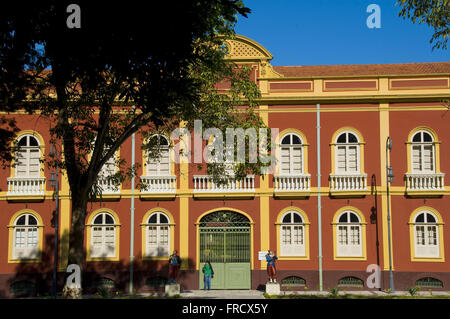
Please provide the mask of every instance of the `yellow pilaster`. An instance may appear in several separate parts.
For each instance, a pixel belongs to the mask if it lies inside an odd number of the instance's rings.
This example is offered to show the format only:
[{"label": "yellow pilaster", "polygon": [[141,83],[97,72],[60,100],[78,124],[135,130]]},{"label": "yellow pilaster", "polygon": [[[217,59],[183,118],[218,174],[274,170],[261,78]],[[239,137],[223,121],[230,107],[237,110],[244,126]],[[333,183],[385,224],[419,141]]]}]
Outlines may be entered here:
[{"label": "yellow pilaster", "polygon": [[69,237],[71,217],[71,207],[69,193],[70,195],[70,188],[67,177],[67,173],[63,171],[61,178],[60,200],[59,229],[59,241],[60,239],[59,248],[59,271],[65,271],[67,267],[68,262],[69,244]]},{"label": "yellow pilaster", "polygon": [[[383,266],[384,270],[389,270],[389,255],[388,232],[388,222],[387,218],[388,206],[388,199],[387,195],[385,191],[387,186],[386,171],[386,142],[389,135],[389,103],[380,103],[379,109],[380,117],[380,166],[381,184],[381,188],[383,191],[381,198],[382,232],[383,230]],[[391,245],[392,267],[394,269],[393,257],[394,255],[392,244],[393,240],[392,227],[392,212],[391,207],[389,207],[391,214],[391,228],[390,226],[391,233]],[[389,204],[391,200],[389,197]]]},{"label": "yellow pilaster", "polygon": [[[189,255],[189,196],[184,195],[189,192],[189,162],[187,156],[185,155],[187,150],[189,150],[188,146],[190,142],[189,137],[185,135],[180,138],[180,151],[182,151],[180,157],[180,190],[179,188],[180,196],[180,224],[179,222],[180,228],[180,249],[179,254],[183,261],[181,269],[189,269],[189,265],[188,261]],[[180,127],[185,127],[185,123],[180,123]]]},{"label": "yellow pilaster", "polygon": [[[261,252],[270,249],[276,249],[271,247],[269,234],[270,232],[270,222],[269,195],[269,175],[260,176],[260,182],[260,238]],[[260,115],[265,124],[268,126],[268,105],[260,105]],[[260,265],[261,270],[266,268],[266,262],[261,260]],[[273,243],[274,246],[276,243]]]}]

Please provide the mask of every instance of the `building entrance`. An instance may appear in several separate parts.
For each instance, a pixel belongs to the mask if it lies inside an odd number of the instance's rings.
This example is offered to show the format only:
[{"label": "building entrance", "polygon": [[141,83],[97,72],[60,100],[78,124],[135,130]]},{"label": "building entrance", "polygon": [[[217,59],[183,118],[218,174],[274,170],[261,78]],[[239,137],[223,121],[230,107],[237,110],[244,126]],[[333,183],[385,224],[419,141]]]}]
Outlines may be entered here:
[{"label": "building entrance", "polygon": [[249,219],[241,214],[231,211],[217,211],[203,217],[200,221],[199,230],[200,244],[200,273],[199,288],[203,289],[204,281],[202,269],[205,262],[210,261],[214,271],[214,277],[211,281],[211,289],[251,289],[251,271],[250,267],[251,249],[251,228]]}]

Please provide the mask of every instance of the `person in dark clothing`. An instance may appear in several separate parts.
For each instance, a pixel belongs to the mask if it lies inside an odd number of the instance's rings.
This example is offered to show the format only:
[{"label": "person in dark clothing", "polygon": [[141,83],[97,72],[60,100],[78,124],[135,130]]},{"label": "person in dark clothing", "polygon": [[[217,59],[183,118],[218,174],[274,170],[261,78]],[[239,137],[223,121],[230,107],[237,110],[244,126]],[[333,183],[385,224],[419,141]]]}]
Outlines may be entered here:
[{"label": "person in dark clothing", "polygon": [[169,260],[169,284],[171,284],[171,282],[176,283],[176,280],[178,276],[179,269],[181,265],[182,262],[180,257],[177,254],[177,252],[178,251],[174,250],[172,255],[170,255]]}]

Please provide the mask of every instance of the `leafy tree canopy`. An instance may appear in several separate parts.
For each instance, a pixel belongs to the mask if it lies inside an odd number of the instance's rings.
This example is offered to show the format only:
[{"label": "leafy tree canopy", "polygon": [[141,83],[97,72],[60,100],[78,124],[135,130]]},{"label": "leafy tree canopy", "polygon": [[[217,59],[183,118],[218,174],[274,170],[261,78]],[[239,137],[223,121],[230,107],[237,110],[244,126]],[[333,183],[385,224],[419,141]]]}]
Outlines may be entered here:
[{"label": "leafy tree canopy", "polygon": [[430,40],[430,43],[434,43],[432,48],[440,48],[447,49],[447,43],[450,33],[450,0],[400,0],[395,4],[401,6],[402,8],[399,14],[401,17],[410,19],[414,23],[425,23],[430,26],[433,27],[435,32]]},{"label": "leafy tree canopy", "polygon": [[[252,111],[260,94],[256,84],[249,79],[249,68],[226,62],[223,40],[233,36],[238,15],[246,17],[250,10],[239,0],[130,1],[123,2],[81,1],[17,1],[3,1],[0,8],[0,111],[13,112],[19,108],[38,113],[50,120],[53,141],[63,152],[63,159],[46,160],[51,166],[64,168],[67,173],[72,199],[72,207],[69,250],[69,263],[82,265],[84,259],[83,244],[87,202],[95,195],[92,191],[101,168],[125,140],[139,130],[145,136],[158,132],[169,132],[182,122],[190,129],[195,119],[202,120],[204,127],[215,127],[225,131],[225,127],[264,127],[260,118]],[[81,14],[80,28],[68,28],[67,23],[69,3],[79,4]],[[4,140],[11,140],[14,122],[11,116],[4,116],[1,124]],[[249,172],[259,173],[259,163],[239,166],[239,176]],[[134,174],[133,168],[127,170],[122,162],[116,164],[123,167],[116,178],[119,183],[128,174]],[[228,83],[228,90],[218,90],[217,82]],[[220,168],[211,172],[224,172]]]}]

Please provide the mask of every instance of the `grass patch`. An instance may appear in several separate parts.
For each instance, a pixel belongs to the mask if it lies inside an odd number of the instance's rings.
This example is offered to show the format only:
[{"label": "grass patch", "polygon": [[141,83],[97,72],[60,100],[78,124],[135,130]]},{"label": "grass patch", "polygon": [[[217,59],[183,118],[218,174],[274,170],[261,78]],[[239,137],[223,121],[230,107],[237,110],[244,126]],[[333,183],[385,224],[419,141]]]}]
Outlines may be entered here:
[{"label": "grass patch", "polygon": [[422,296],[416,295],[412,296],[386,295],[381,296],[373,295],[369,296],[361,295],[348,294],[340,295],[329,294],[317,295],[298,295],[294,294],[280,295],[269,295],[266,293],[263,294],[266,299],[450,299],[450,296],[436,295],[438,296]]}]

